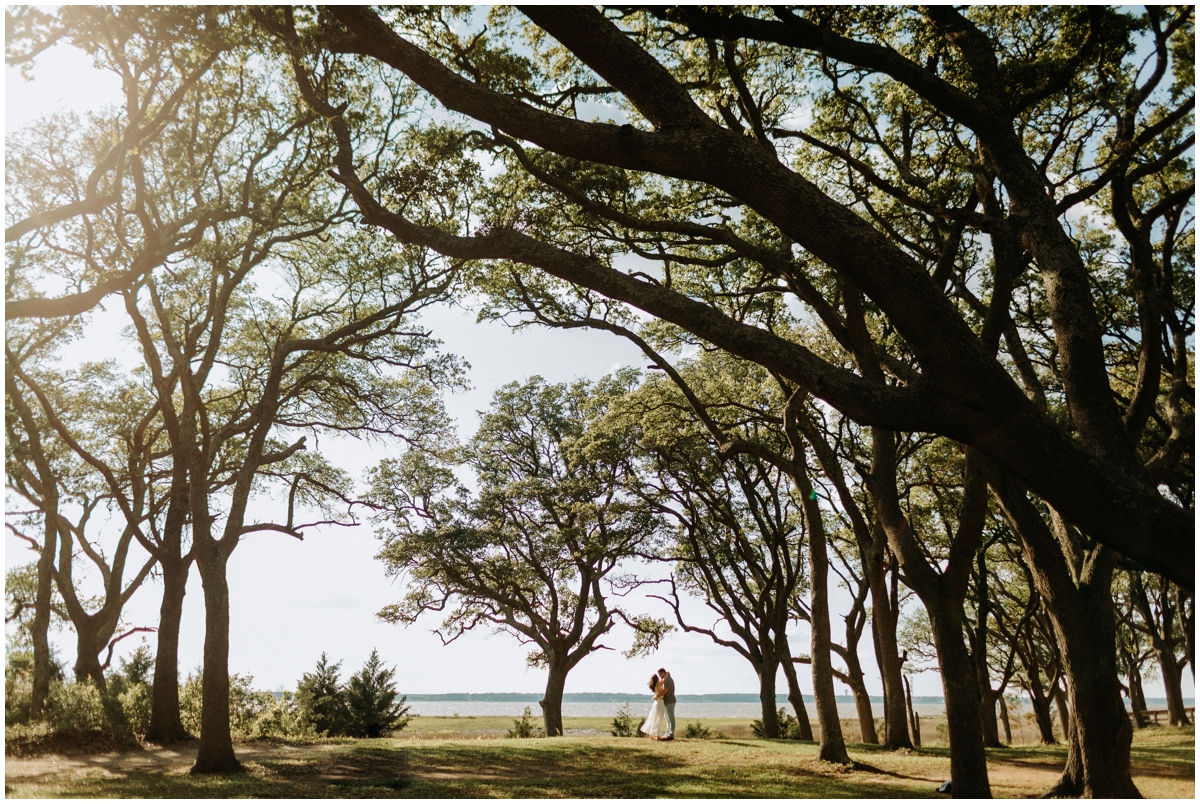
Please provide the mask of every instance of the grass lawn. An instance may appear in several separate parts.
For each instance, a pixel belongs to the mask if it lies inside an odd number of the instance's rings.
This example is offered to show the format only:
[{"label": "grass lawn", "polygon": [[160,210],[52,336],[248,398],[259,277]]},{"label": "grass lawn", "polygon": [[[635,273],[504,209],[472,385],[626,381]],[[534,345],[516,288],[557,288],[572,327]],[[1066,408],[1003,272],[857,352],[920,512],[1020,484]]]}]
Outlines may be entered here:
[{"label": "grass lawn", "polygon": [[[512,718],[417,718],[402,738],[310,744],[252,743],[237,747],[247,772],[229,776],[192,777],[186,774],[195,750],[192,746],[124,753],[9,759],[6,764],[6,797],[142,797],[165,798],[222,797],[352,798],[537,797],[820,797],[841,798],[933,797],[937,785],[949,776],[948,750],[938,745],[912,752],[890,752],[855,744],[850,753],[859,766],[849,769],[816,761],[816,744],[738,739],[686,740],[664,743],[607,736],[608,718],[567,718],[564,725],[569,735],[559,739],[511,740],[483,733],[510,727]],[[1136,733],[1133,757],[1136,784],[1146,797],[1194,798],[1194,729],[1161,727]],[[1019,746],[988,751],[993,793],[999,797],[1033,797],[1055,780],[1066,753],[1063,747]],[[728,733],[743,722],[714,720],[705,723]]]}]

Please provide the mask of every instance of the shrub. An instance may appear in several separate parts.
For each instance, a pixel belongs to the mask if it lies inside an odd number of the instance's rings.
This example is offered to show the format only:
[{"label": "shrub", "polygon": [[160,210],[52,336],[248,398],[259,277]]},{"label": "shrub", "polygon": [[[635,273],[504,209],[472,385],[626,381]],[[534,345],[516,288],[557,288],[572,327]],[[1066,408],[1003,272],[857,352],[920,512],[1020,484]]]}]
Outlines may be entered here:
[{"label": "shrub", "polygon": [[686,726],[684,737],[692,739],[723,739],[726,735],[718,730],[714,730],[705,726],[699,721],[689,721]]},{"label": "shrub", "polygon": [[346,704],[349,714],[349,736],[375,738],[403,729],[408,723],[406,697],[395,700],[398,694],[393,681],[395,669],[384,669],[376,650],[374,648],[362,670],[350,678],[345,691]]},{"label": "shrub", "polygon": [[544,730],[534,724],[530,706],[525,706],[521,719],[514,719],[514,727],[507,732],[507,738],[532,738],[544,736]]},{"label": "shrub", "polygon": [[643,717],[635,724],[635,716],[630,709],[630,705],[627,701],[612,722],[613,728],[611,732],[613,736],[620,737],[644,737],[645,735],[640,730],[641,725],[645,723],[645,718]]},{"label": "shrub", "polygon": [[318,734],[329,735],[345,734],[349,724],[349,712],[344,691],[339,681],[340,662],[330,665],[323,652],[313,674],[305,673],[297,686],[295,700],[301,721]]},{"label": "shrub", "polygon": [[92,683],[73,683],[51,682],[46,704],[47,720],[56,731],[77,730],[109,730],[110,718],[99,690]]},{"label": "shrub", "polygon": [[122,710],[124,720],[130,730],[140,738],[144,736],[149,727],[150,722],[152,698],[152,687],[146,683],[138,683],[128,687],[117,696]]},{"label": "shrub", "polygon": [[5,721],[6,727],[28,724],[30,712],[32,693],[32,685],[31,678],[26,675],[20,675],[10,676],[6,673],[5,686]]},{"label": "shrub", "polygon": [[[799,725],[799,721],[782,706],[778,711],[779,734],[781,739],[801,740]],[[763,732],[763,724],[761,719],[757,719],[751,722],[751,731],[757,739],[764,739]]]},{"label": "shrub", "polygon": [[[245,740],[267,737],[280,737],[301,736],[310,732],[300,722],[294,703],[288,695],[278,698],[270,692],[254,690],[251,686],[254,678],[248,674],[232,674],[229,681],[230,726],[234,738]],[[180,689],[181,720],[185,729],[192,734],[200,734],[202,706],[202,671],[198,668],[189,675]]]},{"label": "shrub", "polygon": [[281,691],[277,693],[260,693],[270,697],[271,702],[257,717],[248,736],[252,738],[283,738],[310,737],[315,735],[310,725],[304,721],[294,695],[289,692]]}]

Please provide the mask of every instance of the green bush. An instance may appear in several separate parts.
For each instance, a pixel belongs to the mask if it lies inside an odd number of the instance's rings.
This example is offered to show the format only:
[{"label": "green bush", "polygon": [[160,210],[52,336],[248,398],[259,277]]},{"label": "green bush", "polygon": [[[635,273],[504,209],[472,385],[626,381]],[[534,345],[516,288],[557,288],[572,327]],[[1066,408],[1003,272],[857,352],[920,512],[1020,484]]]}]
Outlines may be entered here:
[{"label": "green bush", "polygon": [[47,720],[56,731],[79,730],[97,730],[106,731],[110,729],[110,718],[100,691],[92,683],[73,683],[51,682],[46,704]]},{"label": "green bush", "polygon": [[10,676],[6,673],[5,686],[5,721],[6,727],[28,724],[29,720],[32,695],[32,683],[30,677],[25,675],[18,675]]},{"label": "green bush", "polygon": [[514,727],[507,732],[507,738],[532,738],[545,736],[544,730],[534,724],[530,706],[525,706],[521,719],[514,719]]},{"label": "green bush", "polygon": [[686,726],[684,737],[692,739],[724,739],[726,736],[722,731],[711,729],[705,726],[699,721],[689,721]]},{"label": "green bush", "polygon": [[139,738],[145,735],[150,723],[152,699],[152,687],[146,683],[138,683],[129,686],[117,696],[122,710],[124,720],[130,730]]},{"label": "green bush", "polygon": [[[799,721],[782,706],[778,711],[779,734],[781,739],[801,740]],[[761,719],[754,719],[751,724],[751,731],[757,739],[764,739],[763,732],[763,724]]]},{"label": "green bush", "polygon": [[645,722],[644,716],[635,723],[636,716],[631,712],[630,705],[627,701],[612,721],[613,727],[611,734],[617,737],[642,737],[647,736],[639,729]]},{"label": "green bush", "polygon": [[[286,693],[280,696],[264,691],[257,691],[252,688],[253,677],[247,673],[230,675],[229,688],[231,733],[235,739],[246,740],[265,738],[284,738],[309,736],[313,731],[302,722],[294,697]],[[187,679],[180,689],[181,720],[186,730],[193,734],[200,734],[202,703],[202,673],[198,667]]]}]

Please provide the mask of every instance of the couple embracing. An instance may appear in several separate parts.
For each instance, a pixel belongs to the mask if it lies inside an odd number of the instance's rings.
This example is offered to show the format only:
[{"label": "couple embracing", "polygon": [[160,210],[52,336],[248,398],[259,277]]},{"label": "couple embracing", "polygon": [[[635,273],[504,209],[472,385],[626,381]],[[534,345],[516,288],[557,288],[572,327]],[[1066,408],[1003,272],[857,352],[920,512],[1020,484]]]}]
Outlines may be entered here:
[{"label": "couple embracing", "polygon": [[674,739],[675,719],[675,684],[669,673],[664,669],[660,668],[655,675],[650,676],[649,687],[654,694],[654,701],[645,721],[640,730],[654,740],[668,741]]}]

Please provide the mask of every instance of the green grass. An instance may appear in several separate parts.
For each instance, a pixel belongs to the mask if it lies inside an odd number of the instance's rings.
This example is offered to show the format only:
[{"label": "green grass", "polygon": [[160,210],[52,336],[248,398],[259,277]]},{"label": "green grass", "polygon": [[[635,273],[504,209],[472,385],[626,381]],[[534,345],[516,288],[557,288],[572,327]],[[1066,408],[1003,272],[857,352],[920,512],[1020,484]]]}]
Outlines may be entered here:
[{"label": "green grass", "polygon": [[[183,750],[168,763],[156,752],[142,752],[141,762],[158,761],[158,767],[134,768],[138,755],[62,759],[55,769],[31,775],[38,767],[9,768],[5,794],[10,797],[224,798],[229,797],[347,798],[546,797],[680,797],[684,798],[795,797],[859,798],[932,797],[937,784],[950,775],[947,751],[939,747],[911,752],[887,752],[872,746],[852,746],[851,753],[860,766],[850,769],[818,762],[813,743],[742,740],[680,740],[668,743],[590,735],[534,740],[469,737],[469,732],[511,725],[511,718],[463,718],[455,739],[422,735],[454,726],[423,717],[427,723],[398,739],[329,742],[312,745],[252,744],[238,747],[247,772],[228,776],[191,777],[185,772],[190,763]],[[1194,797],[1194,730],[1161,728],[1138,733],[1134,751],[1135,780],[1146,796]],[[1045,786],[1044,777],[1062,766],[1064,748],[1027,746],[989,751],[995,795],[1009,797],[1035,796]],[[705,724],[726,728],[726,723],[709,719]],[[565,728],[597,728],[566,723]]]}]

